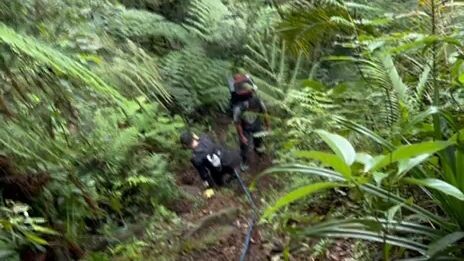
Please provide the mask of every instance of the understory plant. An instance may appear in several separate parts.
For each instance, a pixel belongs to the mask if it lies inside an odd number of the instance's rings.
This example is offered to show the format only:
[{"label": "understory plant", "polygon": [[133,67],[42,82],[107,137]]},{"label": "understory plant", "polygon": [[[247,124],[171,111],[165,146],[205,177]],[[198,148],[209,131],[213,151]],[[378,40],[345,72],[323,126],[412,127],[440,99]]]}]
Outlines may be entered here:
[{"label": "understory plant", "polygon": [[[302,164],[288,164],[271,168],[263,173],[297,172],[320,177],[328,180],[307,185],[292,191],[278,200],[264,212],[262,219],[268,219],[279,209],[293,202],[316,192],[328,189],[346,187],[359,196],[359,201],[367,206],[366,215],[345,219],[330,220],[313,224],[299,224],[289,230],[292,236],[299,238],[310,236],[321,236],[365,239],[385,244],[385,259],[392,258],[390,245],[416,252],[407,256],[421,256],[425,259],[440,258],[455,259],[463,254],[458,242],[464,237],[460,210],[464,203],[464,189],[462,181],[462,145],[463,131],[458,132],[449,139],[440,141],[427,141],[398,146],[394,146],[377,135],[362,126],[357,125],[356,130],[364,133],[385,148],[386,154],[374,155],[363,152],[356,152],[350,142],[338,135],[321,130],[315,131],[334,153],[318,151],[294,151],[294,157],[319,161],[324,167],[313,167]],[[447,215],[440,216],[441,211]]]}]

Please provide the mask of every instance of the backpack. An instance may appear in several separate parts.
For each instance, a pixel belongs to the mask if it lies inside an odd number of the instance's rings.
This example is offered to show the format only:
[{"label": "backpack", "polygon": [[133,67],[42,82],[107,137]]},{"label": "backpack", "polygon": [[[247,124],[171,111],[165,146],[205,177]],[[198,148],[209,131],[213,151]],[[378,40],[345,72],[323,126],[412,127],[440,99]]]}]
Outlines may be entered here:
[{"label": "backpack", "polygon": [[209,136],[203,134],[199,139],[199,143],[198,147],[194,150],[194,154],[192,158],[192,162],[196,162],[197,166],[202,164],[207,163],[208,168],[213,169],[217,171],[221,171],[223,160],[223,148],[215,143]]},{"label": "backpack", "polygon": [[211,153],[206,155],[206,158],[211,165],[213,167],[219,170],[222,168],[222,163],[221,159],[222,157],[222,153],[220,150],[216,150]]},{"label": "backpack", "polygon": [[229,89],[231,97],[230,98],[230,108],[232,108],[237,104],[244,101],[248,100],[253,96],[253,92],[240,92],[243,88],[243,84],[247,83],[252,85],[255,90],[257,89],[257,88],[251,77],[249,75],[241,74],[237,74],[233,76],[235,77],[230,78],[228,82],[229,84]]}]

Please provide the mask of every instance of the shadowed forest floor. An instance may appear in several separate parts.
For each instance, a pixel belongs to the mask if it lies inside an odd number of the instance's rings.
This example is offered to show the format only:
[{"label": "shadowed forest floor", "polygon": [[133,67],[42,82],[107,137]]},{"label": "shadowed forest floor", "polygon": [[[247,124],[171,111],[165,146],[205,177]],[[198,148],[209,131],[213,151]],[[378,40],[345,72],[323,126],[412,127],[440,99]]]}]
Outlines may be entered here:
[{"label": "shadowed forest floor", "polygon": [[[215,194],[212,198],[204,200],[199,208],[194,208],[189,205],[190,211],[181,214],[181,217],[193,223],[200,222],[206,218],[226,209],[238,209],[238,214],[228,222],[222,223],[224,219],[218,221],[219,225],[215,224],[211,224],[212,230],[203,235],[201,240],[208,241],[208,234],[214,234],[211,242],[207,242],[199,249],[183,255],[179,260],[238,260],[243,248],[243,244],[246,234],[251,215],[251,209],[240,186],[234,180],[227,188],[215,190]],[[262,240],[260,236],[259,229],[254,229],[252,240],[248,254],[250,260],[266,260],[266,254],[262,244]],[[183,174],[182,180],[186,180],[185,176],[194,176],[195,184],[181,184],[181,188],[189,194],[195,193],[199,194],[202,192],[199,188],[198,183],[200,183],[194,170],[190,170]],[[241,176],[248,185],[254,175],[270,165],[270,160],[267,158],[261,161],[259,165],[252,168]],[[267,185],[264,183],[269,181],[264,180],[259,182],[259,188]],[[254,192],[253,196],[258,203],[259,193]],[[221,228],[230,229],[221,233]]]},{"label": "shadowed forest floor", "polygon": [[[179,210],[184,213],[179,213],[183,219],[193,223],[200,223],[212,216],[226,209],[234,210],[238,210],[237,214],[222,224],[225,218],[220,218],[219,225],[213,223],[208,226],[212,227],[204,229],[209,230],[206,235],[202,235],[200,241],[205,241],[198,250],[193,249],[191,252],[186,251],[178,260],[239,260],[248,228],[252,215],[250,206],[241,187],[235,179],[224,188],[216,189],[215,194],[212,198],[208,199],[201,198],[201,202],[199,207],[193,207],[188,203],[184,205],[186,211]],[[186,193],[198,198],[201,197],[201,181],[195,169],[191,168],[177,174],[177,183]],[[259,157],[251,152],[250,159],[250,168],[245,172],[241,174],[242,178],[248,186],[255,176],[267,168],[271,166],[272,160],[270,156]],[[264,249],[259,227],[254,227],[250,246],[247,255],[247,260],[268,260],[269,253]],[[228,125],[228,120],[224,117],[219,117],[213,126],[215,135],[222,144],[226,140]],[[259,198],[266,189],[277,184],[271,177],[264,177],[258,181],[257,186],[258,189],[252,193],[256,204],[259,204]]]},{"label": "shadowed forest floor", "polygon": [[[213,198],[206,199],[201,196],[202,190],[201,180],[195,169],[189,168],[183,171],[178,172],[176,177],[178,185],[185,194],[190,196],[187,201],[179,201],[175,209],[179,216],[188,223],[196,224],[198,235],[181,239],[186,243],[177,260],[187,261],[191,260],[230,261],[239,260],[252,214],[250,205],[242,189],[236,180],[222,188],[216,189]],[[284,249],[281,238],[264,238],[261,230],[264,227],[256,225],[253,230],[252,237],[246,260],[279,260]],[[338,240],[329,247],[321,259],[315,259],[304,254],[292,256],[291,260],[351,260],[351,250],[353,246],[350,241]],[[240,175],[247,186],[263,171],[272,165],[272,158],[268,155],[260,157],[251,152],[250,159],[250,169]],[[251,193],[256,203],[260,209],[261,200],[270,190],[282,187],[282,183],[277,178],[270,176],[264,176],[257,180],[256,190]],[[214,127],[214,134],[222,144],[226,138],[227,120],[219,118]],[[322,205],[316,208],[324,208]]]},{"label": "shadowed forest floor", "polygon": [[[192,261],[197,260],[220,261],[238,261],[242,253],[247,232],[253,215],[251,206],[239,182],[235,179],[223,187],[214,189],[215,195],[208,199],[204,198],[202,181],[193,166],[188,165],[175,172],[176,184],[180,190],[181,196],[166,207],[177,214],[170,220],[155,222],[159,227],[146,230],[147,221],[150,217],[141,215],[139,222],[120,233],[114,235],[117,241],[99,241],[97,236],[93,236],[94,240],[88,240],[88,249],[101,250],[118,242],[124,242],[130,239],[142,240],[146,242],[153,242],[143,249],[144,260],[169,260]],[[266,208],[267,204],[273,202],[272,196],[278,196],[279,192],[286,190],[286,184],[290,182],[289,176],[276,176],[266,175],[256,179],[258,175],[271,166],[274,158],[269,153],[260,157],[254,153],[250,153],[250,168],[240,175],[247,186],[256,181],[255,189],[251,192],[259,211]],[[350,240],[338,240],[324,241],[314,238],[291,245],[289,260],[325,260],[334,261],[363,260],[354,258],[355,241]],[[286,239],[285,232],[277,232],[270,224],[254,225],[246,260],[268,260],[275,261],[282,260]],[[330,192],[324,200],[320,200],[315,204],[309,204],[305,210],[306,215],[310,216],[315,215],[322,218],[326,217],[332,210],[343,206],[344,197],[335,192]],[[213,131],[209,134],[224,145],[231,137],[227,137],[230,126],[226,118],[218,117],[213,126]],[[318,248],[322,241],[324,246]],[[116,258],[115,260],[128,260]]]}]

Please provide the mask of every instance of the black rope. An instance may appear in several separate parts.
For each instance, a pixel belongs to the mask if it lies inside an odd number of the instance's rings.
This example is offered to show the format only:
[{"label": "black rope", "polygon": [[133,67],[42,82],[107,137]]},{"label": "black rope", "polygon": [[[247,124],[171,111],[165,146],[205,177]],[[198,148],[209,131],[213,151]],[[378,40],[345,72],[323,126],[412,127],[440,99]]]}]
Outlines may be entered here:
[{"label": "black rope", "polygon": [[247,188],[240,175],[236,169],[234,169],[235,174],[241,186],[245,193],[246,197],[247,197],[249,202],[251,206],[255,216],[259,215],[258,214],[257,209],[257,207],[251,195],[251,194]]},{"label": "black rope", "polygon": [[234,170],[234,174],[235,174],[238,180],[240,185],[244,191],[246,196],[253,211],[253,215],[248,223],[248,231],[247,231],[240,258],[240,261],[245,261],[246,256],[248,251],[251,239],[251,235],[258,216],[258,211],[255,203],[251,195],[251,194],[245,185],[240,175],[237,170]]},{"label": "black rope", "polygon": [[247,232],[243,246],[242,252],[240,257],[240,261],[245,261],[246,256],[248,251],[251,239],[251,234],[253,230],[254,224],[255,226],[256,219],[253,217],[251,220],[250,224],[249,222],[249,227]]}]

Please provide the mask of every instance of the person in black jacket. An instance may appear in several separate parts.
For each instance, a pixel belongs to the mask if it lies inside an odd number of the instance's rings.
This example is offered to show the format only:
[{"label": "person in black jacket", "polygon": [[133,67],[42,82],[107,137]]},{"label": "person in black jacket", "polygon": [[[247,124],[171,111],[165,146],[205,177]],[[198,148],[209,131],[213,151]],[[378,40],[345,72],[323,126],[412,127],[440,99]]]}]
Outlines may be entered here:
[{"label": "person in black jacket", "polygon": [[240,158],[239,153],[225,148],[215,143],[205,134],[200,135],[200,138],[190,131],[184,131],[181,135],[180,140],[183,146],[192,150],[193,153],[191,161],[194,166],[197,170],[206,188],[210,188],[215,185],[220,186],[224,185],[224,176],[228,174],[234,177],[234,171],[240,166]]}]

